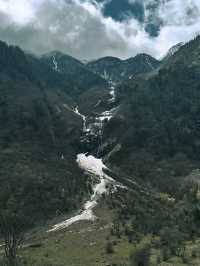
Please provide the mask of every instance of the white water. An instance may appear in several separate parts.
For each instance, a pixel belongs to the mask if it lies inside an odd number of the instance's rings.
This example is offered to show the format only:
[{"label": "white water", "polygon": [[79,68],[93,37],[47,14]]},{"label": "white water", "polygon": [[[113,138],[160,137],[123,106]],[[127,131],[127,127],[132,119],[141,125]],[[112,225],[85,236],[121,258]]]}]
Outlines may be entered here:
[{"label": "white water", "polygon": [[[84,205],[82,210],[79,210],[78,214],[69,219],[66,220],[53,226],[48,232],[52,232],[66,228],[75,223],[79,221],[95,221],[96,217],[93,212],[93,209],[97,206],[98,202],[102,195],[108,193],[108,185],[110,184],[114,190],[118,187],[126,188],[119,184],[113,179],[104,173],[104,169],[108,169],[103,162],[102,159],[98,159],[91,155],[87,156],[87,155],[82,153],[77,155],[77,162],[80,168],[92,176],[96,181],[96,178],[99,182],[93,186],[93,193],[88,201]],[[99,125],[101,131],[104,119],[111,119],[116,109],[116,108],[104,112],[95,119],[100,122]],[[86,123],[86,116],[82,115],[79,111],[77,106],[73,111],[82,118],[83,122],[83,132],[89,132],[91,125],[87,128]],[[115,101],[115,93],[114,86],[111,86],[110,96],[113,98],[110,100]]]},{"label": "white water", "polygon": [[116,182],[102,171],[104,170],[102,169],[107,169],[107,168],[104,164],[101,159],[98,159],[91,155],[87,156],[86,154],[78,154],[77,157],[77,162],[80,168],[89,173],[99,179],[99,183],[93,186],[93,193],[90,198],[90,200],[85,203],[82,212],[81,210],[78,214],[71,218],[66,220],[66,221],[59,223],[53,226],[54,227],[48,231],[51,232],[63,229],[68,227],[76,222],[86,220],[94,221],[96,217],[93,213],[93,209],[97,206],[98,201],[101,197],[103,194],[107,193],[107,185]]},{"label": "white water", "polygon": [[117,109],[117,107],[113,108],[111,110],[103,112],[97,119],[100,121],[104,121],[105,120],[109,121],[113,116]]},{"label": "white water", "polygon": [[116,98],[115,91],[115,86],[111,81],[110,88],[110,93],[111,97],[110,102],[115,102]]},{"label": "white water", "polygon": [[84,115],[79,112],[78,107],[76,107],[73,111],[79,116],[82,118],[83,122],[83,132],[87,132],[89,130],[86,126],[86,116]]}]

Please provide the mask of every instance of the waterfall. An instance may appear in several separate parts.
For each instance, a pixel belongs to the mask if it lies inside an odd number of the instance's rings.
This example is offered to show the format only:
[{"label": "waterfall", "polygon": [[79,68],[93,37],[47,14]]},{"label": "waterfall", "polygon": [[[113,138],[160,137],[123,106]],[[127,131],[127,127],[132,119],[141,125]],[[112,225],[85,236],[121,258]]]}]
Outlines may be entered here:
[{"label": "waterfall", "polygon": [[[102,195],[108,193],[108,185],[112,186],[114,190],[118,187],[125,188],[120,184],[118,183],[104,172],[105,169],[108,169],[100,158],[96,158],[92,155],[87,155],[83,153],[77,155],[77,162],[80,168],[99,181],[93,186],[93,192],[90,198],[84,205],[82,209],[78,211],[76,215],[68,219],[53,226],[48,232],[51,232],[63,229],[68,227],[76,222],[85,220],[94,221],[96,217],[93,212],[93,209],[97,206],[98,202]],[[97,149],[97,157],[100,153],[100,151],[102,144],[102,139],[104,120],[110,120],[116,112],[117,108],[113,108],[107,111],[105,111],[96,117],[95,118],[93,124],[87,124],[87,117],[79,112],[78,106],[73,111],[82,118],[83,122],[83,134],[85,134],[85,138],[88,138],[90,134],[95,134],[93,127],[95,128],[98,127],[98,132],[100,140]],[[112,83],[110,89],[110,97],[109,101],[115,101],[115,89]]]}]

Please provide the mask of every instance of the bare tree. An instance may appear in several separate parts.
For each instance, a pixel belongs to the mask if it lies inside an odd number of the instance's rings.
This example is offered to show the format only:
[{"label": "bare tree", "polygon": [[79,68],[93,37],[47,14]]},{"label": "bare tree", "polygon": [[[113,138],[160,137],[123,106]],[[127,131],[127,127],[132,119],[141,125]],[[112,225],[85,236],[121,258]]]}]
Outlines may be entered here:
[{"label": "bare tree", "polygon": [[8,266],[16,266],[17,264],[17,251],[19,246],[22,242],[25,223],[24,217],[20,217],[20,215],[15,213],[9,212],[7,209],[6,211],[2,211],[0,214],[0,233],[1,235],[4,240],[5,260],[5,265]]}]

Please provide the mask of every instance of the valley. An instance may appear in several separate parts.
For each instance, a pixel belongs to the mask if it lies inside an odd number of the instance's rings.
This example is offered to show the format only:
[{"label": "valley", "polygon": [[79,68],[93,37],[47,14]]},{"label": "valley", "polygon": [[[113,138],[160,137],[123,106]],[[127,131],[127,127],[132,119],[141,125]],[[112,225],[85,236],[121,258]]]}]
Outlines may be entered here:
[{"label": "valley", "polygon": [[[112,57],[106,57],[84,63],[72,57],[56,51],[38,57],[26,53],[19,48],[0,41],[0,158],[2,163],[0,170],[0,228],[11,228],[11,232],[16,232],[16,238],[24,237],[17,254],[19,266],[150,266],[170,266],[199,265],[200,260],[199,199],[199,150],[200,136],[199,132],[200,72],[200,36],[187,43],[179,45],[170,52],[160,61],[146,54],[140,54],[125,60]],[[3,261],[4,248],[3,241],[5,235],[1,232],[1,260]]]}]

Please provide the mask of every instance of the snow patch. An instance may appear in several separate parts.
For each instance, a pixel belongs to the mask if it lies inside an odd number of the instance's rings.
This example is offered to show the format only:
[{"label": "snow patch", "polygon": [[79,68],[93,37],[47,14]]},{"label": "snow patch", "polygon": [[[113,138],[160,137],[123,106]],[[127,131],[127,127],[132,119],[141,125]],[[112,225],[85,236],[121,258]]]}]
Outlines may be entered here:
[{"label": "snow patch", "polygon": [[150,59],[149,56],[145,56],[145,59],[148,66],[149,64],[149,66],[153,71],[155,69],[151,62],[150,63]]},{"label": "snow patch", "polygon": [[109,75],[105,69],[104,70],[102,77],[103,78],[106,80],[109,80]]},{"label": "snow patch", "polygon": [[57,63],[56,59],[54,54],[52,58],[53,60],[53,69],[58,72],[60,72],[59,68],[58,67],[58,61]]}]

